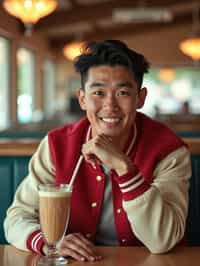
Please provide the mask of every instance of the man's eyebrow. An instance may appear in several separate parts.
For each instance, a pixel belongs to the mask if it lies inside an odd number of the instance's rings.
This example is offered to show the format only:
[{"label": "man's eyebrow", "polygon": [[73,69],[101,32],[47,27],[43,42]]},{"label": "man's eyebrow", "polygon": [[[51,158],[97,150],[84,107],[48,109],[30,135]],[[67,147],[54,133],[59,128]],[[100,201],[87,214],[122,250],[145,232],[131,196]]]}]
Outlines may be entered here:
[{"label": "man's eyebrow", "polygon": [[100,87],[105,83],[101,82],[92,82],[89,86],[91,88]]},{"label": "man's eyebrow", "polygon": [[118,87],[131,87],[129,88],[133,87],[133,84],[131,82],[127,81],[125,82],[120,82],[116,84]]},{"label": "man's eyebrow", "polygon": [[[133,86],[133,84],[131,82],[127,81],[123,81],[119,82],[116,82],[115,86],[117,87],[121,87],[132,88]],[[96,81],[92,82],[89,86],[91,88],[96,88],[101,87],[105,85],[105,82],[101,81]]]}]

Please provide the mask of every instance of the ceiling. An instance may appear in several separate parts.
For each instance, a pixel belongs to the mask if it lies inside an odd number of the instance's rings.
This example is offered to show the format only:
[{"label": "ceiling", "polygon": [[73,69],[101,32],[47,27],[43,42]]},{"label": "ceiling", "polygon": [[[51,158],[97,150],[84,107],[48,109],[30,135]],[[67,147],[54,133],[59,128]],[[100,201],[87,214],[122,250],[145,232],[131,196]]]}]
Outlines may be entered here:
[{"label": "ceiling", "polygon": [[[192,11],[197,8],[197,3],[200,3],[200,1],[176,0],[146,0],[141,1],[127,0],[58,0],[58,7],[55,12],[47,17],[40,20],[35,27],[35,30],[42,33],[47,36],[52,46],[58,48],[69,42],[79,39],[89,41],[87,40],[106,39],[106,38],[113,39],[125,35],[134,35],[157,28],[169,26],[187,21],[190,23],[192,22]],[[129,14],[128,20],[118,16],[124,13],[117,13],[117,10],[135,11],[141,11],[141,7],[152,14],[152,8],[158,8],[167,11],[168,17],[158,19],[153,21],[140,12]],[[135,14],[140,15],[134,18]]]},{"label": "ceiling", "polygon": [[[134,35],[170,26],[172,27],[176,24],[188,23],[192,24],[192,14],[194,10],[198,8],[198,2],[200,6],[200,0],[191,1],[187,0],[58,0],[58,7],[53,13],[39,21],[34,27],[35,32],[37,32],[47,37],[52,47],[58,49],[68,42],[71,42],[75,40],[86,40],[111,39]],[[152,14],[154,13],[158,15],[152,20]],[[152,10],[152,8],[157,8],[156,13]],[[125,11],[125,17],[122,11]],[[157,14],[161,11],[160,15]]]}]

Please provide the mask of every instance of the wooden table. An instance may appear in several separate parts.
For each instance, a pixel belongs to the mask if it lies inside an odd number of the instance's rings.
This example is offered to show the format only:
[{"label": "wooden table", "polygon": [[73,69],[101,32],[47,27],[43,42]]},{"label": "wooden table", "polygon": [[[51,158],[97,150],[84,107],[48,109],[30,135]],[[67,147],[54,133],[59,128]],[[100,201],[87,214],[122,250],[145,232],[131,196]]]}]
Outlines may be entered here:
[{"label": "wooden table", "polygon": [[[99,247],[98,251],[103,257],[102,261],[96,262],[79,262],[72,260],[69,261],[69,265],[78,266],[116,266],[196,266],[200,265],[200,247],[179,247],[167,254],[160,255],[156,255],[150,254],[146,248],[140,247]],[[39,256],[31,253],[25,252],[20,251],[15,248],[11,246],[0,246],[0,266],[36,266]]]}]

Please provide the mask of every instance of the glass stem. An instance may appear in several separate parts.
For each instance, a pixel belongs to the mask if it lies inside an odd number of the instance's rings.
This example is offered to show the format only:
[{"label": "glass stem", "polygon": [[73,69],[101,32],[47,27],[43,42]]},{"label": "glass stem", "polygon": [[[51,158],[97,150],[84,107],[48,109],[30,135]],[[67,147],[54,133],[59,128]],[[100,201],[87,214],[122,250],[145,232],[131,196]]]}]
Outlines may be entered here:
[{"label": "glass stem", "polygon": [[49,244],[48,246],[47,257],[50,257],[48,258],[53,257],[57,257],[59,255],[58,252],[57,248],[55,244]]}]

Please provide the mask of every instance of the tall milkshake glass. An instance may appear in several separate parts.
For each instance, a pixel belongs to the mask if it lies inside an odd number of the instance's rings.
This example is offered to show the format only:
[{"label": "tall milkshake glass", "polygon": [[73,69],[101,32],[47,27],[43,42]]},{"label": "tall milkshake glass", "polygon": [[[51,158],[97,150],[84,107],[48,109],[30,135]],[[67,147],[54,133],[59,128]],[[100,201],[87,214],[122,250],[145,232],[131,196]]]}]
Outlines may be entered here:
[{"label": "tall milkshake glass", "polygon": [[41,227],[45,240],[48,250],[47,255],[43,257],[38,261],[38,265],[54,265],[58,266],[67,264],[67,259],[58,254],[57,246],[64,236],[67,226],[69,218],[70,206],[71,197],[72,193],[72,186],[67,185],[63,184],[61,185],[47,184],[43,184],[38,186],[39,194],[39,207],[40,221]]}]

